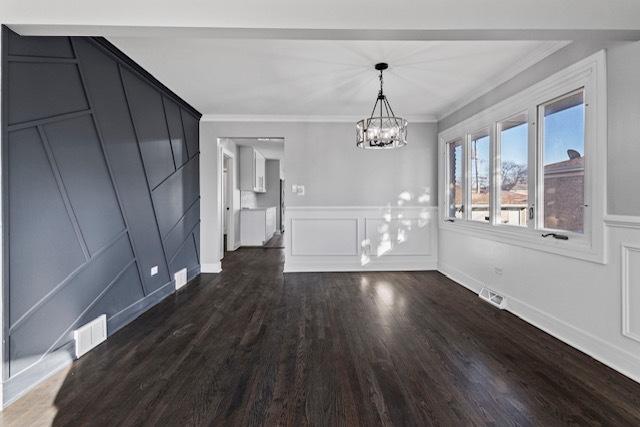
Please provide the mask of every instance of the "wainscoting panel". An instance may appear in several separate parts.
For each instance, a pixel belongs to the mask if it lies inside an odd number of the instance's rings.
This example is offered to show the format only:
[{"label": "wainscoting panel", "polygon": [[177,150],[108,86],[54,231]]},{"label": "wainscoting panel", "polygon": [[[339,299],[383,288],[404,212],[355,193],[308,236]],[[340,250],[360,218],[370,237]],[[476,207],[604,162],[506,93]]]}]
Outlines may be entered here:
[{"label": "wainscoting panel", "polygon": [[377,256],[413,256],[417,255],[422,256],[428,256],[432,254],[432,229],[430,228],[428,219],[412,218],[393,219],[389,220],[381,218],[365,218],[365,234],[370,254],[374,254]]},{"label": "wainscoting panel", "polygon": [[333,255],[342,256],[354,256],[358,255],[358,222],[357,218],[330,218],[322,219],[300,218],[296,218],[291,220],[291,253],[295,256],[329,256]]},{"label": "wainscoting panel", "polygon": [[437,268],[437,229],[435,219],[437,208],[426,206],[415,206],[411,207],[287,207],[285,221],[289,232],[285,233],[285,272],[312,271],[420,270],[431,270]]},{"label": "wainscoting panel", "polygon": [[4,307],[3,353],[4,357],[3,398],[5,405],[72,359],[72,330],[103,313],[107,315],[109,335],[173,292],[173,273],[186,267],[189,280],[199,273],[199,156],[198,127],[200,114],[103,39],[83,37],[22,37],[2,27],[3,92],[3,191],[4,295],[8,297]]},{"label": "wainscoting panel", "polygon": [[640,244],[635,246],[623,244],[622,249],[621,266],[623,318],[623,331],[624,335],[637,341],[640,342]]}]

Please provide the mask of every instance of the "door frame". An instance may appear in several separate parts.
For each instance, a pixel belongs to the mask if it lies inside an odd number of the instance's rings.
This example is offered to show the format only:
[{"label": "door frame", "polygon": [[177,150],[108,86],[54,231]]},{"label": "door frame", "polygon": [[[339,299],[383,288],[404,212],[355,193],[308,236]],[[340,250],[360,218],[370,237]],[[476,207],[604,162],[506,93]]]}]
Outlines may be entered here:
[{"label": "door frame", "polygon": [[[236,249],[235,232],[235,211],[234,213],[237,181],[236,177],[237,165],[235,153],[225,147],[219,146],[219,161],[218,176],[220,200],[220,213],[219,232],[220,240],[219,244],[220,252],[220,260],[224,257],[225,248],[224,247],[224,231],[225,199],[230,207],[230,213],[228,217],[227,232],[227,240],[226,251],[232,251]],[[224,188],[224,162],[225,156],[229,161],[227,176],[227,188]]]}]

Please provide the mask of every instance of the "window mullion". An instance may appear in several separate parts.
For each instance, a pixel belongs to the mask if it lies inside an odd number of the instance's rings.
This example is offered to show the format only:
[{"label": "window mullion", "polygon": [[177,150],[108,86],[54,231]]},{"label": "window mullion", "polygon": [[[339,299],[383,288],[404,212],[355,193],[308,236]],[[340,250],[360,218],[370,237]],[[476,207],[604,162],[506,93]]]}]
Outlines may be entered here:
[{"label": "window mullion", "polygon": [[[527,227],[532,230],[536,229],[539,216],[538,205],[538,172],[538,143],[537,139],[538,131],[538,124],[537,107],[534,105],[528,108],[528,117],[530,121],[528,128],[528,191],[529,197],[528,201],[527,222]],[[530,217],[533,212],[533,218]]]},{"label": "window mullion", "polygon": [[492,122],[489,132],[490,142],[490,175],[489,190],[490,194],[489,205],[490,224],[495,225],[500,224],[499,199],[501,192],[499,187],[500,183],[499,174],[500,159],[499,140],[497,126],[497,122]]}]

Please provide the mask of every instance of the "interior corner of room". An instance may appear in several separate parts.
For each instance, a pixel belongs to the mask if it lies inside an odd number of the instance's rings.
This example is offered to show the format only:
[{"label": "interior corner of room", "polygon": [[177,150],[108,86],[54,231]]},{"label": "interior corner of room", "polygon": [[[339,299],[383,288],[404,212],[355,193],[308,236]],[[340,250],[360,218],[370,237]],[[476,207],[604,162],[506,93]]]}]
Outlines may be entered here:
[{"label": "interior corner of room", "polygon": [[213,5],[190,0],[174,5],[131,4],[126,17],[112,4],[6,0],[0,49],[2,242],[0,423],[12,425],[156,424],[179,425],[318,424],[391,425],[559,424],[640,425],[640,192],[634,190],[640,180],[640,4],[622,1],[570,0],[561,8],[552,0],[516,0],[518,7],[506,8],[496,0],[461,0],[445,9],[435,0],[414,4],[404,0],[388,9],[377,0],[363,8],[358,2],[310,4],[303,11],[293,2]]}]

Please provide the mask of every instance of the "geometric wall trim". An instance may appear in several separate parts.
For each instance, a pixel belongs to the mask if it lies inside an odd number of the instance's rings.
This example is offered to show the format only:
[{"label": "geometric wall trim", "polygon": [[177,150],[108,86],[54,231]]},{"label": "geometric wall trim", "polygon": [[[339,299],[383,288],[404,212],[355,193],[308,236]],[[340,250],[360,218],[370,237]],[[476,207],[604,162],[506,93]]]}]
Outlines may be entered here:
[{"label": "geometric wall trim", "polygon": [[640,342],[640,246],[634,246],[623,244],[621,248],[621,273],[622,293],[623,335]]},{"label": "geometric wall trim", "polygon": [[6,402],[47,375],[60,352],[70,347],[73,328],[106,313],[109,334],[167,295],[175,272],[186,267],[191,277],[199,273],[199,113],[105,40],[86,37],[21,37],[4,26],[2,30],[3,140],[3,217],[4,295],[8,296],[4,309],[4,381],[11,385]]}]

